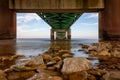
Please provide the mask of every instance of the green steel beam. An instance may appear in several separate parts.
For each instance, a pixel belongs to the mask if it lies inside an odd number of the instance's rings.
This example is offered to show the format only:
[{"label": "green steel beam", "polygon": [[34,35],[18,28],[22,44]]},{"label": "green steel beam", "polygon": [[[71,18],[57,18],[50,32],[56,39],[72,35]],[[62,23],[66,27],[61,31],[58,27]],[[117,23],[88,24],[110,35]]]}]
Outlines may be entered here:
[{"label": "green steel beam", "polygon": [[40,17],[54,29],[69,29],[74,22],[83,14],[81,13],[37,13]]}]

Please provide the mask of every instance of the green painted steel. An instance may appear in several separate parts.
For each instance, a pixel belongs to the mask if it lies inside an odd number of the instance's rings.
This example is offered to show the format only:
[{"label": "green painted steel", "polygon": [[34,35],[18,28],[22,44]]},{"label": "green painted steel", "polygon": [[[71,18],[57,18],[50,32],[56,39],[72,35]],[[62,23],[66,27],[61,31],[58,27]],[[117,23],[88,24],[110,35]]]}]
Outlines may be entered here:
[{"label": "green painted steel", "polygon": [[83,14],[81,13],[36,13],[46,22],[54,29],[69,29],[74,22]]}]

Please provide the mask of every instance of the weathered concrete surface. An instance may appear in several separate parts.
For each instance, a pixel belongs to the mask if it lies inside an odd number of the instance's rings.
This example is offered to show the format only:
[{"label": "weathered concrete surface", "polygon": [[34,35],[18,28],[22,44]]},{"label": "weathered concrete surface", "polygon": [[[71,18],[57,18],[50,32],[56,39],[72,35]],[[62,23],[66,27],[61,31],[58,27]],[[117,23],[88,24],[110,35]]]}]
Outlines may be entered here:
[{"label": "weathered concrete surface", "polygon": [[89,9],[87,10],[92,9],[90,10],[94,9],[93,10],[103,9],[104,7],[104,0],[9,0],[9,8],[12,9],[16,9],[18,11],[31,11],[29,10],[34,11],[39,11],[37,10],[44,11],[51,11],[52,8],[53,12],[56,11],[56,12],[67,10],[67,12],[77,10],[81,10],[79,9],[84,10],[82,9],[86,10]]},{"label": "weathered concrete surface", "polygon": [[99,16],[99,24],[100,30],[99,28],[100,32],[99,30],[100,34],[101,41],[102,40],[120,40],[120,8],[119,10],[120,6],[120,0],[113,0],[115,1],[111,0],[105,0],[105,9],[100,11]]},{"label": "weathered concrete surface", "polygon": [[16,36],[16,17],[15,12],[9,9],[9,5],[7,4],[9,4],[8,0],[0,0],[0,39],[6,39],[15,38]]}]

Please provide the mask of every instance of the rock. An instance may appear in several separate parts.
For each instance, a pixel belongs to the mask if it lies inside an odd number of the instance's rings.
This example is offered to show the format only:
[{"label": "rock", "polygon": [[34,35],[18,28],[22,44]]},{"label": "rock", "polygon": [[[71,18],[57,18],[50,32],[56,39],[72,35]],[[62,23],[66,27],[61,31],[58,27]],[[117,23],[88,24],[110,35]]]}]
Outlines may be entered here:
[{"label": "rock", "polygon": [[48,54],[43,54],[42,56],[45,62],[51,61],[52,59],[52,57]]},{"label": "rock", "polygon": [[66,58],[74,56],[73,55],[66,53],[67,54],[63,54],[62,57],[62,58]]},{"label": "rock", "polygon": [[97,51],[97,46],[92,46],[88,47],[88,50],[91,51]]},{"label": "rock", "polygon": [[87,70],[91,68],[92,67],[92,63],[88,60],[85,58],[81,57],[78,57],[74,58],[68,58],[64,59],[64,62],[61,72],[67,74],[80,71]]},{"label": "rock", "polygon": [[28,79],[26,80],[61,80],[61,77],[57,76],[60,75],[54,71],[46,70],[40,70],[38,74],[37,72],[35,75]]},{"label": "rock", "polygon": [[57,52],[61,49],[60,46],[53,45],[55,46],[51,46],[48,51],[50,52],[54,52],[52,53]]},{"label": "rock", "polygon": [[46,64],[47,66],[51,66],[57,63],[55,60],[53,60],[51,61]]},{"label": "rock", "polygon": [[47,67],[47,70],[53,70],[57,69],[53,66],[49,66],[51,67]]},{"label": "rock", "polygon": [[100,80],[120,80],[120,71],[110,71],[108,72],[104,75],[103,76]]},{"label": "rock", "polygon": [[27,67],[14,65],[10,67],[12,68],[11,69],[15,71],[35,71],[37,69],[35,68]]},{"label": "rock", "polygon": [[70,51],[68,50],[59,50],[60,55],[61,54],[70,53]]},{"label": "rock", "polygon": [[48,80],[48,77],[50,77],[50,75],[46,73],[38,73],[36,74],[30,78],[26,80]]},{"label": "rock", "polygon": [[87,73],[98,77],[99,76],[101,76],[105,74],[107,72],[105,70],[97,69],[91,69],[87,71]]},{"label": "rock", "polygon": [[87,72],[85,71],[80,71],[82,72],[77,72],[70,74],[69,75],[69,80],[86,80],[87,78]]},{"label": "rock", "polygon": [[88,45],[82,44],[82,46],[81,44],[82,48],[88,49],[90,47]]},{"label": "rock", "polygon": [[61,60],[61,57],[57,56],[55,56],[55,58],[54,56],[52,60],[55,60],[57,62]]},{"label": "rock", "polygon": [[110,58],[111,55],[108,51],[104,50],[100,52],[99,51],[98,56],[109,56]]},{"label": "rock", "polygon": [[48,67],[44,64],[34,67],[38,70],[45,69]]},{"label": "rock", "polygon": [[34,58],[26,63],[25,66],[35,66],[39,65],[44,64],[43,57],[42,56],[38,56]]},{"label": "rock", "polygon": [[6,75],[1,69],[0,71],[0,80],[8,80],[6,79]]},{"label": "rock", "polygon": [[16,72],[12,71],[13,72],[7,73],[7,79],[10,80],[25,80],[29,78],[35,74],[35,72],[33,71],[20,72]]},{"label": "rock", "polygon": [[49,76],[60,76],[61,74],[59,72],[51,70],[42,70],[38,72],[42,73],[41,72],[51,75]]},{"label": "rock", "polygon": [[120,59],[120,52],[117,50],[115,50],[111,52],[111,55],[115,57],[119,57]]},{"label": "rock", "polygon": [[57,52],[53,54],[53,57],[60,56],[61,56],[61,54]]},{"label": "rock", "polygon": [[60,77],[58,76],[55,76],[48,78],[48,80],[64,80]]},{"label": "rock", "polygon": [[6,73],[12,72],[14,70],[10,68],[6,69],[3,71]]},{"label": "rock", "polygon": [[89,74],[87,77],[87,80],[97,80],[95,76]]},{"label": "rock", "polygon": [[62,60],[60,61],[56,64],[53,66],[58,70],[60,70],[62,66],[63,62]]},{"label": "rock", "polygon": [[18,54],[11,57],[14,59],[25,57],[24,55],[20,55]]},{"label": "rock", "polygon": [[59,50],[59,53],[70,53],[69,50]]}]

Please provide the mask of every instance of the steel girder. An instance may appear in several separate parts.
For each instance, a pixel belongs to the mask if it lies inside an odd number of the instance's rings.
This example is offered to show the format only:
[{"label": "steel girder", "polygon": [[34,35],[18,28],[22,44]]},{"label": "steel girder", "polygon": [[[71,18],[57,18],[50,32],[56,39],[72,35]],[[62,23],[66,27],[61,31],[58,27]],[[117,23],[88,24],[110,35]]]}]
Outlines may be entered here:
[{"label": "steel girder", "polygon": [[40,17],[54,29],[69,29],[74,22],[83,14],[81,13],[37,13]]}]

